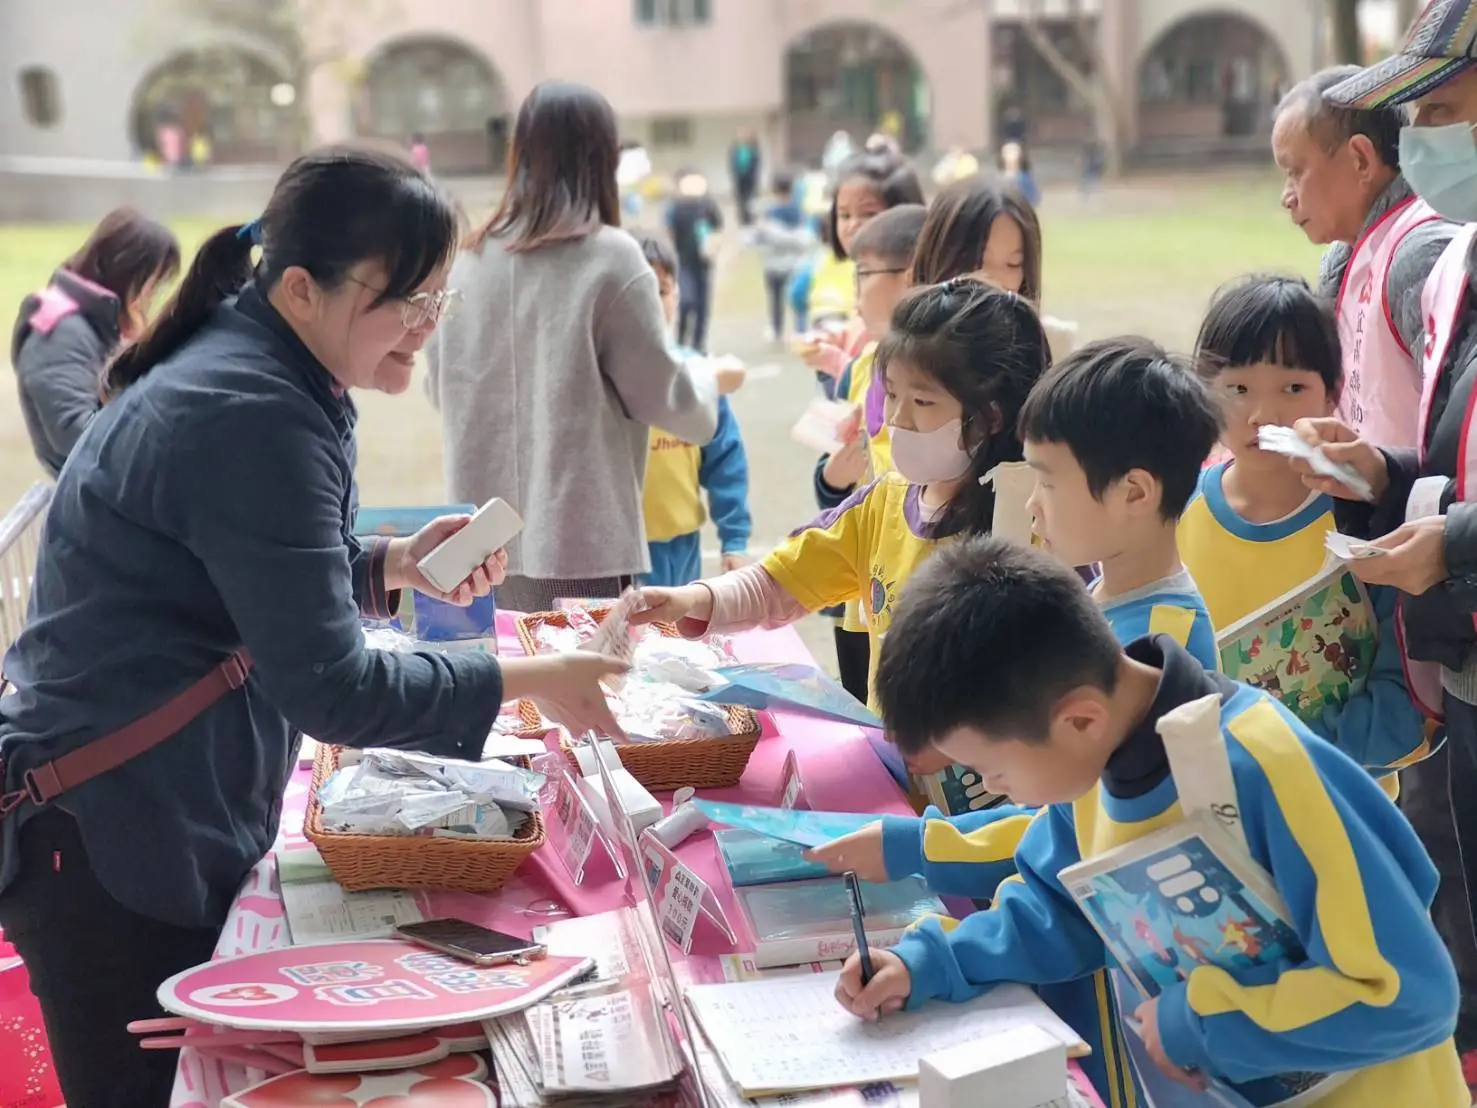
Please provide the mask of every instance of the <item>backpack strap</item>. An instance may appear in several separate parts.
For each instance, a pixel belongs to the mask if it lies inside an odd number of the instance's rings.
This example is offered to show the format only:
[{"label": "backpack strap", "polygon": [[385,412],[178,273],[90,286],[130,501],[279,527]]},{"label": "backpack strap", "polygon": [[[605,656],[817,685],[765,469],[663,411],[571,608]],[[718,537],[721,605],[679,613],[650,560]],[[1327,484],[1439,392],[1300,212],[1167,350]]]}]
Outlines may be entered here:
[{"label": "backpack strap", "polygon": [[162,705],[127,726],[26,772],[20,789],[0,796],[0,820],[28,800],[39,807],[49,804],[63,794],[130,761],[172,737],[229,692],[243,687],[254,664],[249,653],[244,648],[231,654],[204,677]]}]

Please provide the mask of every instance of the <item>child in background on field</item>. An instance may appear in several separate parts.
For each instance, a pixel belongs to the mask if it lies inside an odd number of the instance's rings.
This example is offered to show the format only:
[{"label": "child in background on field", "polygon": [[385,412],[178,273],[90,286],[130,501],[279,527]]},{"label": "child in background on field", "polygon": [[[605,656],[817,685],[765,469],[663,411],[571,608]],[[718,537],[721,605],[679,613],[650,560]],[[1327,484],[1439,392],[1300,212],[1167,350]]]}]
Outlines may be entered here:
[{"label": "child in background on field", "polygon": [[[1326,563],[1325,535],[1336,530],[1330,497],[1309,490],[1286,458],[1258,447],[1258,428],[1332,415],[1343,383],[1340,344],[1332,309],[1298,277],[1251,277],[1226,286],[1214,297],[1197,341],[1196,365],[1225,405],[1224,443],[1231,457],[1205,469],[1177,531],[1184,561],[1204,594],[1215,627],[1221,632],[1314,577]],[[1304,713],[1304,723],[1373,773],[1393,796],[1399,781],[1392,771],[1428,755],[1424,719],[1407,689],[1396,624],[1396,589],[1374,586],[1367,589],[1378,629],[1377,648],[1362,687],[1343,704],[1329,704],[1316,713]],[[1338,640],[1336,627],[1327,637]]]},{"label": "child in background on field", "polygon": [[815,241],[794,194],[794,179],[790,173],[782,171],[775,174],[772,184],[772,200],[751,232],[751,241],[760,249],[769,315],[767,338],[773,342],[783,342],[787,291],[796,268],[812,249]]},{"label": "child in background on field", "polygon": [[[1129,336],[1089,344],[1049,371],[1029,394],[1018,421],[1026,460],[1036,473],[1037,486],[1028,503],[1044,547],[1069,565],[1099,564],[1102,574],[1090,589],[1119,642],[1125,645],[1150,633],[1165,632],[1205,668],[1217,668],[1216,644],[1209,615],[1175,548],[1175,522],[1195,489],[1203,461],[1217,441],[1221,418],[1215,398],[1194,373],[1147,340]],[[948,819],[932,808],[920,818],[891,817],[814,850],[811,857],[839,871],[853,870],[866,880],[883,882],[920,872],[935,893],[993,900],[1000,882],[1015,874],[1015,854],[1035,812],[1012,804]],[[1123,1051],[1114,1022],[1100,1019],[1110,1000],[1105,974],[1042,986],[1042,997],[1090,1044],[1093,1053],[1082,1061],[1088,1077],[1109,1103],[1129,1104]],[[927,749],[912,762],[927,768],[947,763],[947,754]]]},{"label": "child in background on field", "polygon": [[431,167],[429,149],[423,136],[418,133],[411,136],[410,151],[412,164],[423,173],[429,173]]},{"label": "child in background on field", "polygon": [[937,999],[967,1001],[1003,981],[1036,985],[1078,978],[1108,967],[1106,947],[1058,876],[1066,867],[1136,840],[1180,818],[1179,788],[1155,725],[1173,710],[1213,696],[1218,703],[1220,739],[1211,752],[1228,776],[1247,850],[1271,878],[1302,953],[1301,960],[1251,974],[1209,966],[1189,948],[1176,952],[1188,973],[1149,1002],[1115,986],[1121,1013],[1139,1028],[1124,1031],[1144,1086],[1159,1106],[1223,1103],[1202,1092],[1207,1078],[1243,1082],[1291,1073],[1337,1071],[1344,1080],[1319,1099],[1320,1108],[1459,1107],[1471,1102],[1451,1037],[1457,1003],[1456,975],[1429,918],[1436,873],[1409,825],[1366,773],[1261,692],[1208,672],[1166,635],[1152,635],[1123,647],[1075,575],[1045,552],[987,536],[942,547],[906,586],[883,645],[876,688],[889,733],[905,755],[936,746],[1021,803],[1042,806],[1015,853],[1018,877],[1002,883],[993,906],[952,925],[931,918],[905,935],[894,949],[870,951],[874,974],[864,986],[859,955],[848,958],[837,985],[838,1002],[866,1020]]},{"label": "child in background on field", "polygon": [[[685,585],[701,576],[701,528],[705,518],[701,495],[706,490],[708,507],[719,536],[722,568],[727,572],[745,564],[752,523],[748,505],[749,476],[745,447],[727,396],[719,396],[717,429],[711,442],[699,448],[657,428],[652,428],[643,493],[644,518],[652,568],[641,583],[659,586]],[[673,251],[654,235],[640,234],[636,238],[658,279],[661,298],[669,326],[673,324],[677,311],[679,267]]]},{"label": "child in background on field", "polygon": [[838,173],[829,219],[829,236],[832,247],[831,265],[820,261],[812,273],[807,315],[812,331],[802,353],[803,360],[815,372],[825,394],[834,398],[840,373],[860,349],[861,329],[853,314],[855,299],[855,267],[851,259],[852,243],[858,231],[875,215],[903,203],[923,204],[923,192],[916,173],[908,161],[894,152],[862,153],[845,162]]},{"label": "child in background on field", "polygon": [[695,168],[679,170],[675,183],[676,194],[669,205],[666,217],[666,226],[675,248],[679,267],[679,291],[677,333],[678,343],[699,353],[706,353],[707,331],[713,292],[712,275],[722,223],[721,213],[711,194],[708,180]]},{"label": "child in background on field", "polygon": [[[888,628],[897,591],[939,543],[958,535],[987,532],[993,524],[995,493],[979,479],[1001,462],[1022,460],[1014,424],[1022,402],[1047,365],[1046,340],[1033,309],[1026,300],[970,279],[915,290],[900,302],[876,354],[877,372],[885,381],[894,468],[800,530],[754,566],[678,589],[645,591],[648,608],[638,619],[674,622],[687,634],[787,624],[809,612],[854,599],[860,599],[874,658]],[[951,794],[932,790],[949,811],[968,810],[973,796],[964,782]]]},{"label": "child in background on field", "polygon": [[[886,333],[893,313],[909,287],[909,262],[927,211],[922,205],[904,204],[879,214],[858,232],[853,242],[856,308],[868,344],[843,372],[838,385],[838,396],[860,407],[871,381],[878,340]],[[885,423],[874,435],[863,432],[859,412],[842,449],[819,460],[814,477],[817,505],[824,511],[837,507],[866,479],[874,479],[892,470],[889,439]],[[834,630],[839,676],[844,687],[863,702],[869,695],[870,643],[857,601],[852,601],[841,611],[825,611],[838,621]]]}]

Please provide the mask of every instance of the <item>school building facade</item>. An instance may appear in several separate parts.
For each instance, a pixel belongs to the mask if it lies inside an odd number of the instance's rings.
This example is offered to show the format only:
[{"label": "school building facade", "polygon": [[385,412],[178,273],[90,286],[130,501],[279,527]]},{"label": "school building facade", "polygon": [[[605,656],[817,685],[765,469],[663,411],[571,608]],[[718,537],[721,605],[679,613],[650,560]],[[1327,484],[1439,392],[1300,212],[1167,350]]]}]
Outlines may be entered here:
[{"label": "school building facade", "polygon": [[[109,159],[137,158],[153,147],[164,120],[210,135],[213,162],[276,162],[302,142],[303,105],[315,139],[423,134],[439,171],[495,172],[511,115],[533,84],[552,77],[583,81],[605,92],[621,117],[622,137],[645,141],[659,167],[691,162],[718,170],[737,129],[754,128],[776,161],[815,162],[830,133],[845,127],[859,138],[886,120],[900,128],[909,147],[926,152],[958,144],[986,151],[997,144],[1007,111],[1016,108],[1036,149],[1078,147],[1092,131],[1087,103],[1022,30],[1022,11],[1035,11],[1055,50],[1081,68],[1099,64],[1118,93],[1130,152],[1265,150],[1274,96],[1319,64],[1323,35],[1322,0],[713,0],[313,0],[296,69],[265,18],[260,32],[238,17],[228,27],[209,23],[212,0],[5,0],[0,5],[0,74],[11,88],[0,100],[0,155]],[[1096,2],[1098,15],[1091,26],[1052,15]],[[252,0],[263,10],[295,0]]]}]

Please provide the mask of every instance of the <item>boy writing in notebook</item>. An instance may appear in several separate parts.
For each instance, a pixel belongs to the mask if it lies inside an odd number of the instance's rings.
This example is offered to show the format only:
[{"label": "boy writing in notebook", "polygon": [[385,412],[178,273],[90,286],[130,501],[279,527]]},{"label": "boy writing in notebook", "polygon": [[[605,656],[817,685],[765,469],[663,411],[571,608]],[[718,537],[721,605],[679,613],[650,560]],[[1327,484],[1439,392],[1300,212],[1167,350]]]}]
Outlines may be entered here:
[{"label": "boy writing in notebook", "polygon": [[1064,868],[1169,825],[1183,815],[1157,721],[1178,707],[1214,694],[1240,819],[1252,857],[1270,874],[1307,960],[1242,979],[1181,952],[1194,969],[1151,1001],[1129,1008],[1156,1073],[1139,1075],[1149,1084],[1177,1086],[1196,1104],[1208,1078],[1241,1082],[1301,1071],[1346,1073],[1347,1078],[1319,1099],[1320,1108],[1467,1107],[1471,1101],[1451,1038],[1458,1003],[1455,973],[1428,916],[1436,874],[1409,825],[1360,766],[1312,733],[1266,694],[1208,672],[1168,635],[1156,633],[1122,647],[1073,572],[1043,552],[984,536],[941,548],[904,588],[883,646],[876,689],[891,736],[905,755],[934,746],[980,773],[991,790],[1040,806],[1016,853],[1017,875],[1001,883],[993,907],[952,925],[926,920],[890,951],[871,950],[875,974],[864,985],[857,955],[848,960],[837,983],[838,1002],[865,1020],[936,998],[963,1001],[1007,980],[1036,985],[1085,976],[1110,962],[1103,943],[1057,876]]},{"label": "boy writing in notebook", "polygon": [[[1019,423],[1027,463],[1034,469],[1038,484],[1028,504],[1044,546],[1068,566],[1098,565],[1100,574],[1089,589],[1120,644],[1153,632],[1165,632],[1205,668],[1217,669],[1215,638],[1204,602],[1180,562],[1175,539],[1175,524],[1194,490],[1201,466],[1220,435],[1219,411],[1213,396],[1195,375],[1146,338],[1124,337],[1089,344],[1074,352],[1039,381],[1026,400]],[[1001,881],[1015,872],[1015,852],[1034,815],[1033,809],[1009,805],[951,818],[931,808],[921,817],[893,817],[815,850],[813,857],[873,881],[896,880],[917,872],[935,892],[990,900]],[[1101,974],[1055,984],[1044,997],[1094,1049],[1084,1068],[1106,1099],[1128,1101],[1126,1068],[1117,1056],[1114,1027],[1101,1025],[1107,990]],[[924,749],[923,764],[943,757]]]}]

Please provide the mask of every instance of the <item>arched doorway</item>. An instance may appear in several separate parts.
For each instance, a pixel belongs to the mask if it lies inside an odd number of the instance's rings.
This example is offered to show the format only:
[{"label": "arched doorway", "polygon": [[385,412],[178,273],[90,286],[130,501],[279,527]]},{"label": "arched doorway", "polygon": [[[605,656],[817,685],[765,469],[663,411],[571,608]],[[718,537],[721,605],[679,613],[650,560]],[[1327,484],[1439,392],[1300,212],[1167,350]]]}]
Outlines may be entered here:
[{"label": "arched doorway", "polygon": [[[297,148],[296,92],[283,73],[260,56],[236,47],[224,46],[179,52],[148,73],[135,92],[130,119],[131,138],[136,150],[169,163],[190,164],[199,154],[216,164],[275,163],[292,156]],[[207,147],[195,140],[204,135]]]},{"label": "arched doorway", "polygon": [[385,48],[371,61],[365,80],[359,131],[363,134],[409,143],[416,134],[424,138],[430,153],[432,168],[439,173],[500,171],[509,105],[503,84],[489,62],[474,50],[454,40],[438,37],[399,41]]},{"label": "arched doorway", "polygon": [[1147,144],[1169,140],[1252,140],[1270,133],[1272,109],[1281,93],[1288,87],[1290,69],[1281,47],[1267,30],[1249,18],[1232,13],[1204,13],[1184,18],[1167,29],[1144,54],[1139,67],[1140,141]]},{"label": "arched doorway", "polygon": [[871,23],[842,23],[823,24],[791,42],[785,57],[785,106],[790,160],[818,164],[827,139],[837,130],[849,131],[859,146],[873,130],[892,128],[906,151],[916,151],[928,141],[929,95],[925,74],[908,48],[891,33]]},{"label": "arched doorway", "polygon": [[[1015,140],[1033,148],[1079,145],[1094,135],[1093,110],[1042,53],[1018,23],[999,21],[991,29],[992,54],[991,71],[995,86],[993,133],[996,145]],[[1069,21],[1042,21],[1041,31],[1055,48],[1076,70],[1091,76],[1095,55],[1087,37],[1091,33]]]}]

